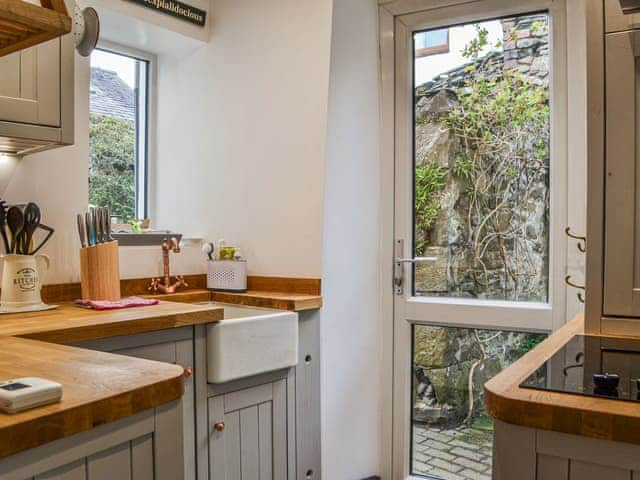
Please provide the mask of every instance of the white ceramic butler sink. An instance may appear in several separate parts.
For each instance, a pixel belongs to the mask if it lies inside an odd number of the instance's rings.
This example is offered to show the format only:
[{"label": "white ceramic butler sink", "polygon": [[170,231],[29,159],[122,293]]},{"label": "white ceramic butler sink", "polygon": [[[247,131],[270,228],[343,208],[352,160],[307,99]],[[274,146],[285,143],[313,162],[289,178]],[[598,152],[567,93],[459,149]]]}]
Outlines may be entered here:
[{"label": "white ceramic butler sink", "polygon": [[298,314],[294,312],[264,309],[216,303],[214,304],[224,308],[224,320],[207,326],[207,341],[208,383],[222,383],[296,365],[298,360]]}]

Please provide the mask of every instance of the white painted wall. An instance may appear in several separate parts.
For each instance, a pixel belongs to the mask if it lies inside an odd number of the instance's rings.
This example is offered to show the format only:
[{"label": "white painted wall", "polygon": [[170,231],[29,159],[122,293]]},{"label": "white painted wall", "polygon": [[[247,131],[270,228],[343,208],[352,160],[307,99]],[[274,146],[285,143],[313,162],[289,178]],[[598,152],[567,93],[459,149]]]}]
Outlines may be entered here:
[{"label": "white painted wall", "polygon": [[334,0],[326,173],[323,277],[324,308],[321,314],[322,374],[323,478],[334,480],[353,480],[380,473],[382,412],[381,397],[381,330],[379,265],[380,209],[380,144],[377,4],[375,0]]},{"label": "white painted wall", "polygon": [[240,246],[253,274],[320,277],[321,271],[324,169],[330,41],[331,0],[214,0],[212,8],[212,29],[210,43],[185,57],[160,56],[158,68],[158,132],[158,162],[152,172],[152,216],[161,224],[214,240],[221,238]]},{"label": "white painted wall", "polygon": [[[151,169],[151,214],[155,224],[216,240],[222,237],[241,246],[253,274],[314,277],[321,275],[324,166],[330,42],[331,0],[242,0],[214,0],[211,20],[215,26],[209,44],[195,44],[189,55],[159,54],[157,158]],[[43,221],[56,228],[56,234],[43,252],[52,256],[52,271],[45,283],[79,281],[78,242],[74,215],[86,209],[88,194],[88,100],[89,62],[76,57],[76,145],[29,156],[20,161],[3,198],[12,203],[34,200],[43,208]],[[159,248],[120,248],[122,278],[158,275],[161,271]],[[171,258],[174,273],[205,272],[204,258],[196,242]],[[87,0],[83,3],[99,4],[100,0]],[[178,34],[166,32],[167,39]]]}]

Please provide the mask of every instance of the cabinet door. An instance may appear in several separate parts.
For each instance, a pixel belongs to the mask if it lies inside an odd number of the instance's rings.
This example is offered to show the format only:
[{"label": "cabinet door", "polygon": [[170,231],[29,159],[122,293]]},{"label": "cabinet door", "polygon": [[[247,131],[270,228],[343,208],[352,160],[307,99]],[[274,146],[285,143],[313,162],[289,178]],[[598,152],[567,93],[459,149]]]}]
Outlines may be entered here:
[{"label": "cabinet door", "polygon": [[0,120],[4,121],[57,127],[61,125],[60,113],[61,109],[61,46],[60,39],[55,39],[40,45],[0,58]]},{"label": "cabinet door", "polygon": [[640,152],[638,147],[640,139],[640,96],[638,92],[640,65],[640,30],[606,35],[606,165],[604,303],[604,314],[608,316],[636,317],[640,316]]},{"label": "cabinet door", "polygon": [[[160,331],[122,337],[110,338],[76,344],[80,347],[161,362],[177,364],[185,368],[184,388],[185,390],[182,403],[184,439],[183,443],[184,459],[184,479],[189,480],[195,480],[196,476],[195,401],[195,390],[193,370],[194,362],[194,340],[192,327],[186,327],[181,329]],[[202,408],[206,410],[206,404]]]},{"label": "cabinet door", "polygon": [[195,480],[196,465],[195,426],[195,395],[192,371],[194,359],[193,354],[193,341],[188,339],[172,342],[140,346],[112,351],[118,354],[179,365],[185,367],[184,392],[182,405],[183,411],[184,447],[185,480]]},{"label": "cabinet door", "polygon": [[209,398],[210,460],[210,480],[287,480],[287,420],[286,379],[275,382]]},{"label": "cabinet door", "polygon": [[640,13],[632,14],[624,14],[621,5],[620,0],[605,0],[605,30],[607,33],[612,32],[618,32],[640,27]]}]

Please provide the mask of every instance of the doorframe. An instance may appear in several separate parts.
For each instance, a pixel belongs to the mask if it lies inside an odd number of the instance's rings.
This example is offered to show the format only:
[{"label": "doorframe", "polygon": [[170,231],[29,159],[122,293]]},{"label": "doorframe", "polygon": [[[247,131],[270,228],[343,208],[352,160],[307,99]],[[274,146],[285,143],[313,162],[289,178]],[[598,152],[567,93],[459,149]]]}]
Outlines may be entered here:
[{"label": "doorframe", "polygon": [[[382,382],[382,452],[380,470],[382,480],[394,478],[394,433],[394,369],[395,333],[393,279],[395,229],[394,225],[395,207],[395,153],[396,147],[395,136],[396,94],[395,73],[396,59],[395,16],[466,4],[475,4],[482,2],[493,5],[501,1],[491,0],[379,0],[381,140],[381,214],[380,247],[381,256],[380,281],[382,288],[380,303],[383,321],[382,330],[383,335],[381,356],[383,377]],[[564,47],[560,57],[554,59],[554,63],[564,62],[561,91],[554,93],[556,103],[561,102],[552,114],[556,116],[560,113],[560,119],[555,119],[554,128],[562,130],[559,137],[564,139],[564,145],[553,150],[556,161],[552,160],[552,167],[560,179],[551,185],[557,200],[561,202],[560,208],[568,223],[568,199],[561,189],[567,185],[569,166],[581,167],[584,163],[568,158],[568,141],[584,140],[582,132],[572,133],[567,124],[568,113],[567,56],[570,41],[567,37],[567,20],[570,0],[549,0],[551,4],[564,6],[560,15],[556,17],[559,27],[560,39]],[[550,275],[555,278],[555,285],[550,277],[550,297],[553,289],[563,290],[564,304],[553,316],[551,327],[554,331],[566,322],[566,287],[557,284],[558,279],[567,266],[552,265],[550,257]],[[559,233],[552,230],[556,251],[555,255],[566,259],[567,241],[558,237]],[[539,8],[541,2],[534,2],[530,10]],[[565,161],[558,161],[558,155],[564,156]],[[520,11],[527,11],[529,6],[521,7]],[[551,274],[551,268],[556,268],[555,272]]]}]

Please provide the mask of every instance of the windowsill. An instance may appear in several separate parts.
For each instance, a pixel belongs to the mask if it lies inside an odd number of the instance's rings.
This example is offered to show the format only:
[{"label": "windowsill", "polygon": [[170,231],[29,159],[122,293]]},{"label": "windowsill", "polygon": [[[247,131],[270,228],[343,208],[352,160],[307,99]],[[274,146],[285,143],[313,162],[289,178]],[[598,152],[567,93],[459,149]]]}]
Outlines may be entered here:
[{"label": "windowsill", "polygon": [[175,237],[179,243],[183,236],[182,234],[173,232],[161,232],[157,233],[140,233],[136,234],[132,233],[113,233],[112,237],[119,242],[119,246],[123,247],[142,246],[160,246],[165,238],[171,238]]}]

